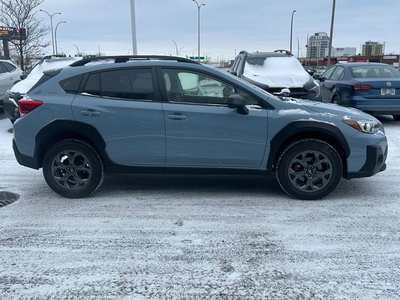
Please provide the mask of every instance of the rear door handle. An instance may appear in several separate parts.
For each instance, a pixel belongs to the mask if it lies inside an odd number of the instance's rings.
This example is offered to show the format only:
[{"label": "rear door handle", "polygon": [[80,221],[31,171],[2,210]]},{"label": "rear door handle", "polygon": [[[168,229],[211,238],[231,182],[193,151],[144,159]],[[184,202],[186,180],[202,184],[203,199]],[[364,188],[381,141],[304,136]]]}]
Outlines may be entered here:
[{"label": "rear door handle", "polygon": [[172,114],[167,114],[167,119],[174,120],[184,120],[188,119],[188,116],[184,114],[180,113],[174,113]]},{"label": "rear door handle", "polygon": [[95,110],[89,109],[85,111],[80,111],[80,114],[84,116],[93,117],[102,115],[101,114],[101,113]]}]

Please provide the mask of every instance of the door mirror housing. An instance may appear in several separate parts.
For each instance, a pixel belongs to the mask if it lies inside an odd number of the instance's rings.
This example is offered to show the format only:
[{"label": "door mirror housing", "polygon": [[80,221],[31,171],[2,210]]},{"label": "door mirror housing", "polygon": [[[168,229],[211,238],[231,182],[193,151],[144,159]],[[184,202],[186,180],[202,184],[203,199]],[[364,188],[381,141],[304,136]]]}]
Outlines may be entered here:
[{"label": "door mirror housing", "polygon": [[322,81],[321,79],[323,78],[318,74],[313,74],[313,76],[312,77],[317,80]]},{"label": "door mirror housing", "polygon": [[239,114],[245,115],[249,114],[249,109],[247,108],[245,103],[246,103],[245,99],[242,95],[235,93],[236,94],[231,94],[228,98],[228,107],[231,108],[235,108]]},{"label": "door mirror housing", "polygon": [[27,78],[27,74],[22,74],[21,76],[20,74],[20,79],[23,80]]}]

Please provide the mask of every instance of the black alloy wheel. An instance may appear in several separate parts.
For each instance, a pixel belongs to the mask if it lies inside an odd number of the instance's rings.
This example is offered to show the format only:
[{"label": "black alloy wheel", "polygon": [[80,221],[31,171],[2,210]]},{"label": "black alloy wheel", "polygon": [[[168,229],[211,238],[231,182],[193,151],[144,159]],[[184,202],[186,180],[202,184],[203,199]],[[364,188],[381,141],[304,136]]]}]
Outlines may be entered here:
[{"label": "black alloy wheel", "polygon": [[43,173],[47,183],[56,193],[68,198],[79,198],[87,196],[95,191],[102,183],[104,176],[103,164],[96,152],[91,146],[81,141],[73,140],[64,140],[57,143],[46,153],[43,164]]},{"label": "black alloy wheel", "polygon": [[324,141],[313,139],[303,139],[288,146],[280,157],[277,166],[277,178],[283,190],[289,195],[295,198],[306,200],[314,200],[323,198],[332,192],[338,185],[343,173],[343,168],[340,156],[334,148]]}]

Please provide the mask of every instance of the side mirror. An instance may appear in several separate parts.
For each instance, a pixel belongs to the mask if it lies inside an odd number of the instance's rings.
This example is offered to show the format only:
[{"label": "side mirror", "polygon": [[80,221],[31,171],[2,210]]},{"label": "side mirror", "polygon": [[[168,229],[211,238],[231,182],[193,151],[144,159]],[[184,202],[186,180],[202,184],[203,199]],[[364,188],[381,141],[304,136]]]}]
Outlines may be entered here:
[{"label": "side mirror", "polygon": [[237,76],[237,72],[235,71],[229,71],[232,75]]},{"label": "side mirror", "polygon": [[312,77],[316,80],[323,81],[323,78],[319,75],[321,74],[314,74]]},{"label": "side mirror", "polygon": [[239,114],[245,115],[249,114],[249,109],[246,107],[245,102],[246,102],[244,98],[239,94],[231,94],[228,98],[228,107],[231,108],[235,108]]},{"label": "side mirror", "polygon": [[20,79],[23,80],[27,78],[27,75],[26,74],[22,74],[21,76],[20,74]]}]

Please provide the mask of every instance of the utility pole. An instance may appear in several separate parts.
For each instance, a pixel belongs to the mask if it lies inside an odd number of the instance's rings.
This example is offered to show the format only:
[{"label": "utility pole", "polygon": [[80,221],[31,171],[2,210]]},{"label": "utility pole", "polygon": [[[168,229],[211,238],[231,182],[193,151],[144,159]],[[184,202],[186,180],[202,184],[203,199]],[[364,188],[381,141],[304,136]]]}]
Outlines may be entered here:
[{"label": "utility pole", "polygon": [[200,10],[202,6],[206,6],[205,5],[204,3],[199,4],[196,0],[192,0],[196,3],[198,10],[198,60],[200,63],[200,52],[201,54],[200,49]]},{"label": "utility pole", "polygon": [[45,13],[49,16],[50,20],[51,29],[52,43],[52,50],[53,50],[52,54],[55,55],[55,47],[54,36],[53,23],[53,19],[54,15],[61,14],[60,12],[56,12],[52,14],[51,14],[44,10],[40,9],[40,11]]},{"label": "utility pole", "polygon": [[291,20],[290,35],[290,53],[292,53],[292,43],[293,27],[293,23],[294,13],[297,11],[295,10],[292,11]]},{"label": "utility pole", "polygon": [[131,0],[131,19],[132,41],[132,45],[133,55],[137,55],[137,46],[136,31],[136,27],[135,10],[135,0]]},{"label": "utility pole", "polygon": [[333,34],[334,22],[335,12],[336,0],[333,0],[332,15],[331,20],[330,37],[329,44],[328,55],[327,66],[330,66],[331,62],[332,48],[333,38]]}]

